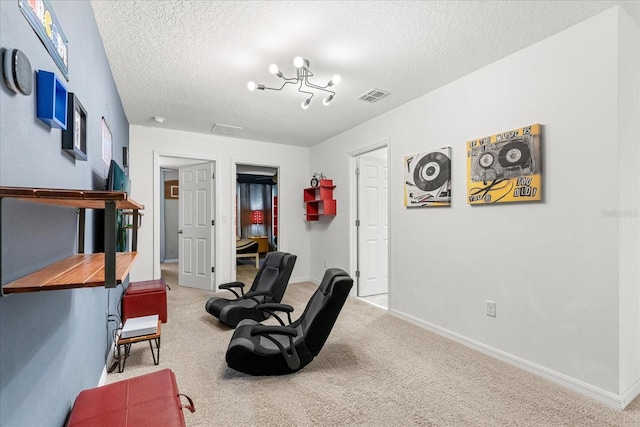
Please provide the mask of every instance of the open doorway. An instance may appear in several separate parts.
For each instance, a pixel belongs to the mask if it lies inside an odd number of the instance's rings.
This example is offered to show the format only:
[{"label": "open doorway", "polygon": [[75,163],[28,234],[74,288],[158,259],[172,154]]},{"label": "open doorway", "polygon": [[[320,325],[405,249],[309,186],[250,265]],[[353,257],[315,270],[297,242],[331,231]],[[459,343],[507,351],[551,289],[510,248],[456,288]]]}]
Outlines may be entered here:
[{"label": "open doorway", "polygon": [[253,281],[258,270],[268,252],[277,251],[278,244],[278,167],[242,164],[238,163],[236,167],[236,204],[235,208],[236,242],[236,280],[244,283],[249,286]]},{"label": "open doorway", "polygon": [[352,164],[354,168],[356,199],[355,238],[356,280],[356,293],[357,297],[388,310],[389,302],[388,269],[388,161],[387,144],[355,154]]},{"label": "open doorway", "polygon": [[[156,229],[158,234],[154,241],[154,253],[157,257],[154,261],[154,268],[163,277],[166,271],[178,275],[178,284],[206,290],[214,290],[216,286],[215,273],[217,243],[215,229],[215,191],[214,178],[215,162],[210,159],[160,155],[156,153],[155,162],[156,184],[154,202],[154,210],[158,215],[153,221],[158,220]],[[203,182],[206,188],[202,188]]]},{"label": "open doorway", "polygon": [[160,239],[160,263],[178,263],[179,250],[178,241],[178,219],[179,179],[178,169],[168,168],[160,168],[161,190],[161,205],[160,216],[161,220]]}]

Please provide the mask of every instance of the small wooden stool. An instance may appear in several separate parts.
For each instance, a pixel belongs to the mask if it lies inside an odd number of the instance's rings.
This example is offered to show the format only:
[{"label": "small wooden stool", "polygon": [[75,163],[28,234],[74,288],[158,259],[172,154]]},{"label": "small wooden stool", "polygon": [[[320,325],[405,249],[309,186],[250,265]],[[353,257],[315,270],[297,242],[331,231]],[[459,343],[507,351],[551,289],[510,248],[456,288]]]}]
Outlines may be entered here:
[{"label": "small wooden stool", "polygon": [[[148,340],[155,366],[159,364],[160,352],[161,326],[161,322],[159,319],[158,321],[156,333],[145,335],[126,338],[118,338],[117,343],[117,352],[118,372],[123,372],[126,362],[126,360],[129,356],[131,344]],[[157,356],[157,358],[153,348],[152,341],[155,341]],[[124,345],[124,353],[121,355],[121,349]]]}]

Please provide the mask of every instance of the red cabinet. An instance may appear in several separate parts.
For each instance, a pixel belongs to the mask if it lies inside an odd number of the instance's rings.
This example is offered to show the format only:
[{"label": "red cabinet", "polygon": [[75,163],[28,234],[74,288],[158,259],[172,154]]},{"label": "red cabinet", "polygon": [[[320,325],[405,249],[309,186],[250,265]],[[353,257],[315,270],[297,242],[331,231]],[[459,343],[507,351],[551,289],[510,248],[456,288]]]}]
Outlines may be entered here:
[{"label": "red cabinet", "polygon": [[305,213],[307,221],[317,221],[321,215],[336,215],[337,208],[336,201],[333,197],[333,191],[336,187],[330,179],[321,179],[318,187],[305,188],[304,193]]}]

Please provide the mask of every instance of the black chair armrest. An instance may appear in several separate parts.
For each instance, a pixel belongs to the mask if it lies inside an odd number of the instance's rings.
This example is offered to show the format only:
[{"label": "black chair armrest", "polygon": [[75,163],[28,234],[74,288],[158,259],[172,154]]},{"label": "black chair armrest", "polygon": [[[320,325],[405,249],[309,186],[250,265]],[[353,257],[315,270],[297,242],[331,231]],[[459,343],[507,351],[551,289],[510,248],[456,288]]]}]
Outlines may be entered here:
[{"label": "black chair armrest", "polygon": [[[285,326],[279,326],[257,325],[251,331],[251,336],[255,336],[258,335],[270,340],[272,342],[277,346],[284,358],[288,366],[292,370],[297,370],[300,366],[300,360],[294,345],[293,342],[293,337],[297,336],[298,333],[296,329]],[[289,351],[277,340],[270,335],[284,335],[288,337],[289,341]]]},{"label": "black chair armrest", "polygon": [[262,335],[267,335],[271,334],[284,335],[292,337],[296,337],[298,333],[296,329],[290,327],[284,326],[275,326],[263,325],[259,325],[252,328],[251,332],[251,336]]},{"label": "black chair armrest", "polygon": [[259,305],[257,308],[260,309],[265,309],[286,312],[293,312],[294,308],[290,305],[281,303],[264,303]]},{"label": "black chair armrest", "polygon": [[275,317],[282,326],[285,326],[285,324],[282,320],[276,313],[277,311],[286,312],[287,314],[289,324],[293,323],[292,322],[290,313],[294,311],[293,307],[291,305],[278,303],[262,303],[257,306],[257,309],[266,312]]},{"label": "black chair armrest", "polygon": [[240,288],[242,296],[244,296],[244,290],[245,284],[241,282],[231,282],[220,285],[219,288],[222,289],[228,290],[234,294],[235,294],[238,299],[241,297],[233,288]]}]

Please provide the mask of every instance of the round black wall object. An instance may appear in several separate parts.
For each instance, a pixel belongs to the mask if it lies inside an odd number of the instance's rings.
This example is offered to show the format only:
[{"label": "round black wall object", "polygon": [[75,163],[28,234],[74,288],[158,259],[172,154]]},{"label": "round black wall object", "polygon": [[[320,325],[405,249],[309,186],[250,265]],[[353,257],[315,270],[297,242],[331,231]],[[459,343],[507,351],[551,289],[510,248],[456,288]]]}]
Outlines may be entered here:
[{"label": "round black wall object", "polygon": [[17,49],[7,49],[4,54],[3,69],[5,82],[8,88],[17,93],[21,93],[25,95],[29,95],[32,93],[33,85],[33,73],[30,62],[24,53]]}]

